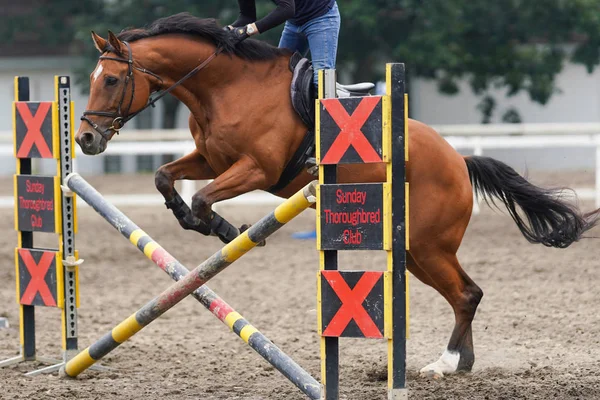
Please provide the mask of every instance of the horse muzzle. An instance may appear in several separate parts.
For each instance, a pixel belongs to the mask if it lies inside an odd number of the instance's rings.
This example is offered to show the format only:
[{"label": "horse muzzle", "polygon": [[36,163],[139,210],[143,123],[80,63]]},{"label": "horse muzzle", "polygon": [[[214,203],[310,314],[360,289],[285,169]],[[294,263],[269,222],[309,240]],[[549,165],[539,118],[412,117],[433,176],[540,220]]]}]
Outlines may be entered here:
[{"label": "horse muzzle", "polygon": [[105,151],[107,147],[107,142],[103,136],[96,132],[88,131],[81,131],[76,135],[75,140],[77,142],[84,154],[89,155],[96,155],[101,153]]}]

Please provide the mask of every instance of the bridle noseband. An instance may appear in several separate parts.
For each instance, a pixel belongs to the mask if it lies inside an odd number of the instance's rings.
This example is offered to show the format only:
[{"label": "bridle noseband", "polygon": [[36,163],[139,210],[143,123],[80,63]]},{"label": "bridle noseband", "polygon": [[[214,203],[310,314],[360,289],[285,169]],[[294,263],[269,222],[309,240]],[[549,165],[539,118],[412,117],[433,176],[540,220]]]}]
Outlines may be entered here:
[{"label": "bridle noseband", "polygon": [[[160,76],[144,68],[134,65],[131,47],[128,42],[123,41],[127,48],[128,54],[128,58],[113,57],[102,55],[98,58],[101,60],[111,60],[128,64],[128,70],[124,85],[122,94],[116,111],[112,112],[104,111],[85,110],[82,117],[80,119],[89,123],[96,132],[98,132],[107,142],[115,132],[117,135],[127,122],[136,116],[150,106],[154,107],[156,102],[206,66],[223,50],[219,47],[204,61],[179,80],[169,87],[158,94],[154,98],[150,96],[146,105],[139,110],[133,113],[129,113],[134,100],[135,90],[134,69],[150,75],[159,80],[162,87],[163,80]],[[91,115],[113,118],[111,126],[104,131],[100,130],[99,126],[86,116]],[[131,96],[125,112],[122,111],[123,104],[125,99],[129,82],[131,82]]]}]

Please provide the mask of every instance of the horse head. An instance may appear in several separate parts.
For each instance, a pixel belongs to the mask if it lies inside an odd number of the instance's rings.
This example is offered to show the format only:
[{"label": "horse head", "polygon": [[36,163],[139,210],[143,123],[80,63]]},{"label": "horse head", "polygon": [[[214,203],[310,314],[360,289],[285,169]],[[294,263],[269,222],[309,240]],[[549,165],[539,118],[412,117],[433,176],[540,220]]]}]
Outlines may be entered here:
[{"label": "horse head", "polygon": [[82,122],[76,135],[75,139],[85,154],[94,155],[105,151],[108,143],[114,135],[119,132],[126,122],[143,110],[149,105],[148,101],[152,93],[160,88],[162,80],[159,76],[136,64],[133,58],[133,54],[130,44],[119,39],[116,35],[109,31],[107,41],[92,31],[92,39],[97,49],[101,54],[97,65],[90,77],[90,94],[86,110],[81,118]]}]

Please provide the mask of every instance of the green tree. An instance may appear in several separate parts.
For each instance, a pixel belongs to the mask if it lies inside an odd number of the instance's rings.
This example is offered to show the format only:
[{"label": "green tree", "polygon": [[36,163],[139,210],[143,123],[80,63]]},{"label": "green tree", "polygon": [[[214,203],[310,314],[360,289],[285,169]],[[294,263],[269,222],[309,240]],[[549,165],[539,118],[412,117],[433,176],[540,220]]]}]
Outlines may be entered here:
[{"label": "green tree", "polygon": [[[494,110],[495,102],[490,100],[489,90],[493,88],[506,88],[509,97],[524,90],[535,103],[546,104],[556,90],[555,78],[567,61],[584,64],[590,73],[598,63],[600,55],[600,0],[494,0],[348,0],[339,3],[343,19],[340,43],[340,61],[354,66],[355,78],[366,79],[373,76],[382,60],[405,61],[410,76],[435,79],[441,92],[448,94],[457,94],[459,79],[467,79],[474,93],[485,97],[479,107],[485,121]],[[516,120],[513,109],[505,120]]]}]

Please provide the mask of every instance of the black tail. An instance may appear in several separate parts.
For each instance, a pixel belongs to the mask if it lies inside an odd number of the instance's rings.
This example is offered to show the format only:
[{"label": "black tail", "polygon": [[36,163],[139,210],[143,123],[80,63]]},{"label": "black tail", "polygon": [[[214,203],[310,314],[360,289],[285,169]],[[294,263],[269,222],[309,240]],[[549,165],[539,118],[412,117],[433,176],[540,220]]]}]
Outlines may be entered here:
[{"label": "black tail", "polygon": [[[488,157],[465,157],[471,182],[476,193],[490,203],[495,204],[493,197],[500,199],[507,207],[511,216],[526,239],[532,243],[540,243],[546,246],[560,248],[565,248],[581,238],[584,232],[592,228],[600,218],[600,209],[583,215],[578,207],[561,199],[562,190],[540,188],[530,183],[509,166],[501,162]],[[516,205],[521,208],[523,217],[517,212]]]}]

